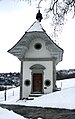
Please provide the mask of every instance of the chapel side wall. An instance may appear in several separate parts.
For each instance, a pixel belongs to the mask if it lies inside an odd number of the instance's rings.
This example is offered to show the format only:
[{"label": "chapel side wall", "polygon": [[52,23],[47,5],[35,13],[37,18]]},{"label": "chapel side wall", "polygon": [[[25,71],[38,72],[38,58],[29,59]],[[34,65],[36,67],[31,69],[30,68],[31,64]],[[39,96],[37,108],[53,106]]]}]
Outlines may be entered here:
[{"label": "chapel side wall", "polygon": [[44,93],[51,93],[53,90],[53,62],[51,60],[50,62],[46,64],[47,69],[44,71],[44,83],[46,80],[50,80],[51,81],[51,85],[49,86],[45,86],[45,82],[44,85]]},{"label": "chapel side wall", "polygon": [[[32,75],[32,70],[30,70],[30,67],[36,64],[40,64],[44,66],[45,67],[47,68],[42,72],[44,72],[43,79],[43,89],[44,93],[47,93],[52,92],[53,88],[53,62],[51,61],[24,61],[23,64],[23,87],[22,92],[23,90],[22,95],[23,93],[22,98],[28,98],[29,94],[30,95],[32,87],[32,77],[31,73]],[[47,87],[46,85],[45,87],[45,80],[47,80],[47,79],[51,81],[51,85]],[[26,86],[24,83],[26,79],[29,79],[30,81],[30,86]]]},{"label": "chapel side wall", "polygon": [[21,61],[21,66],[20,79],[20,99],[22,99],[22,94],[23,96],[22,92],[23,94],[23,85],[22,87],[23,83],[23,61]]}]

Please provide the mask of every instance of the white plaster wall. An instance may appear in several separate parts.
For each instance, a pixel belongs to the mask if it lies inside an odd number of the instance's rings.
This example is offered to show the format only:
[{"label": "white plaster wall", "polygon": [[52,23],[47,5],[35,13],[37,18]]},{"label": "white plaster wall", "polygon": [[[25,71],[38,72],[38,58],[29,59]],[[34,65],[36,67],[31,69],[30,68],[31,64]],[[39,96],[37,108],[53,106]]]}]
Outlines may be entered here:
[{"label": "white plaster wall", "polygon": [[[28,98],[29,95],[31,91],[31,70],[29,70],[29,68],[28,63],[23,62],[23,84],[21,85],[23,85],[22,89],[23,87],[22,92],[23,90],[22,94],[22,98]],[[30,86],[25,86],[24,82],[25,82],[26,79],[29,79],[30,81]]]},{"label": "white plaster wall", "polygon": [[[30,79],[32,79],[30,67],[33,65],[38,64],[44,65],[43,66],[47,68],[44,70],[43,84],[44,93],[47,93],[52,92],[53,88],[53,65],[52,61],[24,61],[23,64],[23,90],[22,95],[23,93],[22,98],[27,98],[31,92],[32,80]],[[48,79],[51,81],[51,85],[48,87],[47,88],[48,89],[44,89],[44,87],[47,87],[45,85],[45,80]],[[31,82],[30,86],[25,86],[24,81],[27,79],[29,79]]]},{"label": "white plaster wall", "polygon": [[[51,85],[49,86],[45,86],[45,82],[44,85],[44,93],[49,93],[53,91],[53,64],[51,60],[50,62],[46,63],[46,67],[48,68],[44,71],[44,83],[46,79],[47,81],[47,79],[51,81]],[[45,88],[46,88],[46,89],[45,90]]]},{"label": "white plaster wall", "polygon": [[[46,56],[46,58],[50,57],[50,52],[46,49],[45,42],[44,40],[40,39],[36,39],[34,40],[30,43],[29,48],[25,55],[25,58],[45,58]],[[41,43],[42,45],[41,49],[40,50],[36,50],[34,46],[36,43]]]}]

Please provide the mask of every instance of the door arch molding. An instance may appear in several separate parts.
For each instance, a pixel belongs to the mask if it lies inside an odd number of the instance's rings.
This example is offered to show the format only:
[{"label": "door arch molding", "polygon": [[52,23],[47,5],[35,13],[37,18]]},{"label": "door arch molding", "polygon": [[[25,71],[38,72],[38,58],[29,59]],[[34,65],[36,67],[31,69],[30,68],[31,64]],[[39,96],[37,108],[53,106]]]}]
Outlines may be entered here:
[{"label": "door arch molding", "polygon": [[[34,64],[36,65],[33,65],[29,68],[33,71],[31,72],[32,82],[32,87],[31,85],[32,89],[31,87],[31,93],[35,93],[34,90],[34,84],[35,86],[34,81],[34,76],[35,74],[38,78],[39,73],[42,79],[40,79],[42,84],[40,85],[42,86],[41,89],[41,93],[44,93],[44,88],[43,84],[45,83],[43,83],[44,81],[43,77],[44,79],[44,70],[46,69],[43,65],[39,64]],[[38,85],[37,83],[36,85]]]},{"label": "door arch molding", "polygon": [[30,68],[31,70],[35,69],[39,69],[44,70],[46,69],[43,65],[39,64],[34,64],[36,65],[32,65]]}]

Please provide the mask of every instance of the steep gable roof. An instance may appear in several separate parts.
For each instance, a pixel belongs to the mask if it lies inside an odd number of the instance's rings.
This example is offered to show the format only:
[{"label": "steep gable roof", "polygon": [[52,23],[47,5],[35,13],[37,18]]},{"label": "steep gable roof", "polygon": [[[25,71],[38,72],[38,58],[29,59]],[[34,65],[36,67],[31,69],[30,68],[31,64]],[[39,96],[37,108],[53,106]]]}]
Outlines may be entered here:
[{"label": "steep gable roof", "polygon": [[44,40],[46,44],[47,49],[51,52],[60,52],[61,55],[59,61],[62,61],[63,53],[63,49],[61,49],[58,45],[54,43],[51,39],[46,33],[39,21],[35,21],[31,26],[25,33],[19,41],[9,50],[7,51],[20,59],[22,59],[24,56],[29,47],[30,42],[35,39],[40,38]]}]

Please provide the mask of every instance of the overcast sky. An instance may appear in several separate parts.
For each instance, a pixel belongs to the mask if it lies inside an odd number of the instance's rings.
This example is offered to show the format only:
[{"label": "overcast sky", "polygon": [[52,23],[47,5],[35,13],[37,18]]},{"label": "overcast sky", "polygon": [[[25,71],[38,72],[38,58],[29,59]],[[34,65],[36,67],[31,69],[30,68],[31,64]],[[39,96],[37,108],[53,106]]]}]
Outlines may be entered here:
[{"label": "overcast sky", "polygon": [[[0,72],[16,72],[20,71],[20,62],[16,57],[12,55],[7,52],[23,35],[27,29],[31,26],[36,19],[35,18],[37,11],[36,7],[33,3],[33,6],[30,6],[28,5],[24,2],[17,2],[19,1],[15,2],[15,0],[2,0],[0,3]],[[64,27],[64,29],[60,36],[58,41],[60,45],[64,50],[63,62],[62,60],[62,62],[58,64],[57,69],[68,69],[75,68],[75,45],[74,47],[75,41],[75,32],[74,34],[75,28],[75,19],[70,19]],[[41,23],[43,27],[49,35],[50,33],[51,35],[51,28],[49,23],[48,20],[42,20],[42,23]]]}]

